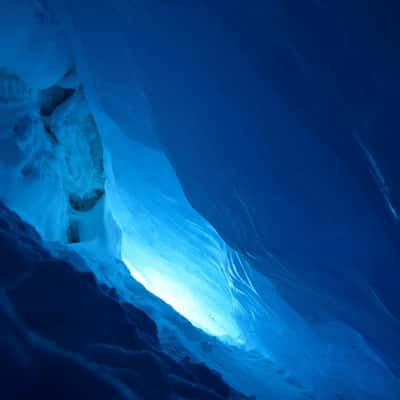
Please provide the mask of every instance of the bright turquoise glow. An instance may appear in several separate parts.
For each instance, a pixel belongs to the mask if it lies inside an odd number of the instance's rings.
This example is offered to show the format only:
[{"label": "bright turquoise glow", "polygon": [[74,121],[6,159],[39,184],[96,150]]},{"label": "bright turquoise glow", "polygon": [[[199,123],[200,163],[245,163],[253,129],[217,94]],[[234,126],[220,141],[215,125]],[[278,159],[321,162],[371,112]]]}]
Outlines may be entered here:
[{"label": "bright turquoise glow", "polygon": [[[114,181],[109,183],[108,196],[113,215],[122,232],[121,245],[121,257],[135,278],[154,294],[164,300],[196,326],[215,336],[225,336],[237,341],[241,341],[241,332],[235,320],[235,313],[239,311],[231,293],[229,271],[229,249],[212,226],[191,207],[184,195],[173,170],[165,156],[161,153],[130,141],[129,146],[129,154],[120,154],[113,161],[113,171],[125,171],[114,175]],[[115,135],[112,143],[117,146]]]}]

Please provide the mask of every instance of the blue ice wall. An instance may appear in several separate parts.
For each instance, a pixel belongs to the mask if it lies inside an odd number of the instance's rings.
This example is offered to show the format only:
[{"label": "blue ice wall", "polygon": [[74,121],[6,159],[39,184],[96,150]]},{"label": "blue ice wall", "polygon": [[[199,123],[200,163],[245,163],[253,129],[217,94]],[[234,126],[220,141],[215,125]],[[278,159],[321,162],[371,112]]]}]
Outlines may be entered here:
[{"label": "blue ice wall", "polygon": [[[385,13],[375,4],[372,13],[362,3],[298,2],[286,0],[267,2],[255,1],[252,7],[240,1],[227,2],[139,1],[96,2],[59,1],[50,8],[63,33],[56,42],[74,62],[105,147],[107,183],[106,207],[121,229],[121,253],[135,276],[195,323],[213,334],[229,336],[279,367],[276,372],[302,395],[309,389],[319,398],[396,399],[399,394],[399,297],[397,293],[399,270],[397,211],[397,130],[398,62],[392,47],[397,31],[392,19],[397,10],[391,5]],[[265,370],[253,368],[253,375],[263,376]],[[272,379],[275,394],[283,387]],[[220,360],[221,369],[227,368],[227,361]],[[237,350],[246,362],[251,358]]]}]

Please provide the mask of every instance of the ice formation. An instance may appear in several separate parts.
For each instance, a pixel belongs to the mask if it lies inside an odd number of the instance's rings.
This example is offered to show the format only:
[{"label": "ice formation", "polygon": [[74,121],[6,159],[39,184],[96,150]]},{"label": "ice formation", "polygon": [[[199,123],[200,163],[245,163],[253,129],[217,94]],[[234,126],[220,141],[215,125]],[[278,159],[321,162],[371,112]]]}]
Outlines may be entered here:
[{"label": "ice formation", "polygon": [[[260,74],[231,35],[229,23],[213,15],[224,2],[216,2],[215,9],[206,0],[197,6],[180,2],[117,0],[111,7],[108,1],[2,1],[0,18],[0,199],[41,233],[54,257],[64,253],[67,245],[81,255],[100,283],[113,288],[123,300],[143,309],[157,322],[162,350],[175,359],[187,354],[217,370],[234,389],[261,399],[399,399],[400,393],[398,297],[394,289],[399,257],[371,203],[357,177],[371,173],[397,221],[397,213],[386,178],[360,135],[350,137],[366,166],[357,161],[351,168],[338,154],[335,139],[326,144],[288,109],[277,88]],[[307,75],[306,63],[289,44],[281,49]],[[269,11],[277,18],[284,18],[278,2],[271,2]],[[236,19],[223,11],[222,16],[234,24]],[[283,41],[289,40],[289,33],[281,32]],[[242,18],[258,19],[250,12]],[[381,263],[389,278],[381,275]],[[232,9],[243,7],[236,1]]]}]

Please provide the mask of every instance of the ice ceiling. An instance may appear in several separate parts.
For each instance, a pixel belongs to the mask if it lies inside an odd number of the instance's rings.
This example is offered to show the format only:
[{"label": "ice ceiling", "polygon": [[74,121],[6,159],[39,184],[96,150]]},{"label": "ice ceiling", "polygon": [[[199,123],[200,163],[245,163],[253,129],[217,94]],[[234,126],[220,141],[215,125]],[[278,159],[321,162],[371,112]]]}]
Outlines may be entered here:
[{"label": "ice ceiling", "polygon": [[[379,272],[383,263],[389,274],[396,272],[396,253],[385,239],[377,218],[343,164],[327,145],[304,130],[269,83],[258,79],[258,74],[206,7],[173,2],[117,0],[112,6],[106,1],[4,1],[0,18],[0,197],[38,230],[45,239],[67,244],[97,260],[113,257],[123,260],[136,280],[203,331],[222,340],[202,356],[243,391],[256,388],[258,398],[379,399],[397,399],[399,395],[399,323],[392,280],[384,281]],[[353,133],[376,173],[383,176],[366,143]],[[179,333],[191,348],[197,348],[189,331]],[[112,284],[124,293],[125,281],[112,277]],[[395,217],[395,206],[387,189],[383,194]],[[280,15],[274,1],[270,13]]]}]

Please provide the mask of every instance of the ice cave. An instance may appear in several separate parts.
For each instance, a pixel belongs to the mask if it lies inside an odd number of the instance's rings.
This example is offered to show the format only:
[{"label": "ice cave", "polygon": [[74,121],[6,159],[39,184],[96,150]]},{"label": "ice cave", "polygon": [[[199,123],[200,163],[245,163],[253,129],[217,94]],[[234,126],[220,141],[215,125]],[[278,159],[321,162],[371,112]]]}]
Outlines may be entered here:
[{"label": "ice cave", "polygon": [[400,112],[399,4],[395,1],[261,0],[0,0],[0,398],[6,400],[62,399],[147,400],[400,400]]}]

